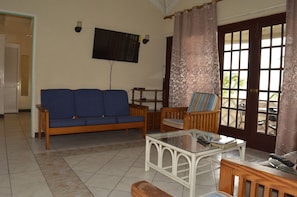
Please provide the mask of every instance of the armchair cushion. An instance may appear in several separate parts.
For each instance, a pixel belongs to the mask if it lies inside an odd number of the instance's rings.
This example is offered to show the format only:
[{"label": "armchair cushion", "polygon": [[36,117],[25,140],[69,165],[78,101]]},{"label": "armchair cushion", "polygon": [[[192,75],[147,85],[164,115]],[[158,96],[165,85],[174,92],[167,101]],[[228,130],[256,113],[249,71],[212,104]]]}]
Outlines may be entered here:
[{"label": "armchair cushion", "polygon": [[219,125],[219,112],[220,114],[219,105],[219,97],[215,94],[195,92],[192,97],[190,104],[188,108],[184,107],[165,107],[161,109],[161,122],[160,129],[163,133],[163,131],[171,131],[185,129],[197,129],[217,133]]},{"label": "armchair cushion", "polygon": [[177,128],[182,130],[184,127],[184,120],[182,119],[172,119],[166,118],[164,119],[163,120],[163,124],[164,124],[171,127]]},{"label": "armchair cushion", "polygon": [[211,111],[215,109],[217,104],[218,96],[215,94],[205,93],[195,92],[192,97],[190,104],[187,110],[187,112]]}]

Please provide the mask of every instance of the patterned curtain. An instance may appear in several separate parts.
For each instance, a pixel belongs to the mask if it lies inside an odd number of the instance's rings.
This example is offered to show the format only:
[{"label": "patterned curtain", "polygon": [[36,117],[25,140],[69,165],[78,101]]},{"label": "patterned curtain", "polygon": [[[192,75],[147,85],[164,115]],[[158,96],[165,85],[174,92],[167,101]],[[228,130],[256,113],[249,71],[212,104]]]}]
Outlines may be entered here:
[{"label": "patterned curtain", "polygon": [[297,52],[296,54],[297,48],[297,0],[287,0],[286,26],[287,28],[286,42],[285,65],[283,79],[282,91],[280,99],[280,106],[278,128],[278,132],[276,142],[276,147],[275,152],[278,154],[284,154],[293,151],[297,151]]},{"label": "patterned curtain", "polygon": [[175,107],[188,106],[193,93],[198,91],[201,92],[220,94],[220,82],[217,40],[217,23],[216,0],[213,0],[211,4],[206,4],[201,8],[194,8],[190,11],[181,13],[176,13],[174,17],[174,27],[173,40],[170,78],[169,93],[169,107]]}]

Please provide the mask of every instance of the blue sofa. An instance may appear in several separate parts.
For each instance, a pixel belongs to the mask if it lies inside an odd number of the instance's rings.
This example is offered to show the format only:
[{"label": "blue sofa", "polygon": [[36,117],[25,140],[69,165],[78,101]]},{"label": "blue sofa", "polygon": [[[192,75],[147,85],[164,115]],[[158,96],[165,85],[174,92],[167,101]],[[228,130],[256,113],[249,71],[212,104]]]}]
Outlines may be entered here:
[{"label": "blue sofa", "polygon": [[129,104],[127,91],[122,90],[110,90],[88,89],[79,89],[75,90],[67,89],[45,89],[41,91],[41,104],[37,104],[38,114],[38,137],[41,138],[42,130],[45,134],[46,142],[46,149],[50,149],[50,135],[72,134],[75,133],[92,132],[136,128],[142,129],[143,138],[146,134],[147,130],[147,107],[143,106]]}]

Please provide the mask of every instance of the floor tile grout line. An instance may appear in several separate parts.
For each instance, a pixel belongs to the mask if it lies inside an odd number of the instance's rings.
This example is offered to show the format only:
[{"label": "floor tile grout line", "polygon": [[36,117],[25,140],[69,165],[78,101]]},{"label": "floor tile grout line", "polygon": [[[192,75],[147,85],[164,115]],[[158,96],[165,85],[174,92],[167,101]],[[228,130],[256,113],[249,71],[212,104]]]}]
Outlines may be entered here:
[{"label": "floor tile grout line", "polygon": [[48,181],[43,173],[41,168],[36,157],[36,155],[35,155],[31,145],[30,146],[29,140],[26,135],[25,132],[25,130],[22,123],[20,119],[21,119],[20,114],[18,114],[18,119],[17,117],[18,123],[19,125],[22,132],[21,132],[23,137],[24,137],[25,140],[27,145],[30,150],[39,169],[48,187],[50,192],[51,192],[52,196],[54,196],[54,194],[52,190],[50,188]]},{"label": "floor tile grout line", "polygon": [[130,171],[131,167],[135,166],[134,165],[138,160],[141,156],[141,154],[143,154],[144,151],[141,152],[141,153],[140,152],[137,158],[137,159],[134,160],[133,164],[131,164],[131,166],[129,168],[124,174],[118,182],[110,192],[108,196],[114,191],[115,191],[116,188],[123,179],[125,176],[126,178],[127,173]]},{"label": "floor tile grout line", "polygon": [[[52,163],[55,158],[56,162],[55,160],[56,163],[58,159],[63,162],[64,166],[67,166],[68,168],[67,170],[69,170],[73,173],[71,174],[75,176],[78,178],[76,179],[80,181],[79,185],[80,184],[84,186],[86,190],[88,190],[90,195],[94,196],[87,186],[82,182],[80,178],[73,170],[64,159],[63,155],[57,155],[57,152],[50,152],[52,153],[47,153],[47,157],[52,157],[51,161]],[[49,187],[49,188],[53,194],[53,196],[57,196],[54,194],[61,192],[59,191],[55,191],[58,189],[53,187],[54,183],[51,183],[49,178],[47,174],[46,175],[45,170],[53,170],[51,169],[43,169],[46,168],[42,165],[44,165],[43,162],[45,161],[42,161],[42,163],[38,163],[41,169],[43,176],[44,176]],[[40,157],[38,160],[39,162],[42,158],[43,155],[44,157],[44,153],[40,153],[35,155],[38,157]],[[60,179],[61,177],[57,177],[55,180]],[[63,178],[65,178],[66,177],[62,177]],[[63,169],[65,170],[67,169]],[[61,163],[60,164],[61,166]]]},{"label": "floor tile grout line", "polygon": [[[105,149],[109,149],[108,151],[115,150],[120,150],[122,146],[125,146],[127,148],[136,147],[144,144],[142,143],[144,142],[136,143],[137,144],[133,143],[131,146],[131,143],[125,143],[127,142],[123,143],[119,143],[117,144],[119,147],[114,148],[115,144],[106,145],[94,147],[87,148],[83,149],[78,149],[80,150],[78,154],[77,151],[79,150],[64,150],[46,153],[38,153],[35,155],[42,155],[47,154],[47,156],[54,154],[54,158],[56,158],[58,157],[63,160],[66,164],[73,172],[78,178],[81,182],[87,189],[90,193],[92,196],[93,194],[89,189],[88,187],[80,178],[75,172],[68,164],[65,160],[64,157],[67,156],[73,156],[86,154],[104,152],[108,150]],[[43,173],[44,176],[47,181],[47,178],[45,174]],[[52,189],[49,183],[49,187],[51,191]],[[43,172],[43,168],[41,167],[42,172]],[[81,151],[84,151],[84,153],[81,153]],[[39,165],[41,165],[40,162]]]},{"label": "floor tile grout line", "polygon": [[[98,167],[98,171],[97,169],[95,173],[94,171],[94,174],[89,177],[88,180],[86,180],[84,184],[86,184],[86,182],[87,182],[97,174],[99,170],[100,170],[105,166],[107,165],[105,164],[107,164],[112,160],[114,156],[112,157],[108,160],[108,161],[104,163],[104,165],[102,165],[99,169]],[[117,151],[119,151],[118,149]],[[104,150],[103,152],[105,152]]]},{"label": "floor tile grout line", "polygon": [[6,158],[7,171],[9,179],[10,191],[11,196],[13,196],[13,189],[12,187],[11,176],[9,162],[8,150],[7,147],[8,147],[7,145],[7,141],[6,126],[6,122],[4,118],[3,123],[4,139],[5,146]]}]

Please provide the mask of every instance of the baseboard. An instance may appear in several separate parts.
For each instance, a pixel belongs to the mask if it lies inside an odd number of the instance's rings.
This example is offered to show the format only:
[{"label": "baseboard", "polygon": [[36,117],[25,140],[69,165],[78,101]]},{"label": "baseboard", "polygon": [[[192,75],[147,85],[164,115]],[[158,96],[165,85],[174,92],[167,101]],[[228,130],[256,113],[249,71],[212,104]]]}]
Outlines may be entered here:
[{"label": "baseboard", "polygon": [[22,112],[31,112],[31,109],[20,109],[17,111]]},{"label": "baseboard", "polygon": [[[19,109],[18,112],[31,112],[31,109]],[[0,118],[4,118],[4,115],[6,114],[0,114]]]},{"label": "baseboard", "polygon": [[[34,135],[35,138],[38,138],[38,132],[35,132]],[[41,132],[41,137],[45,137],[45,133],[43,132]]]}]

